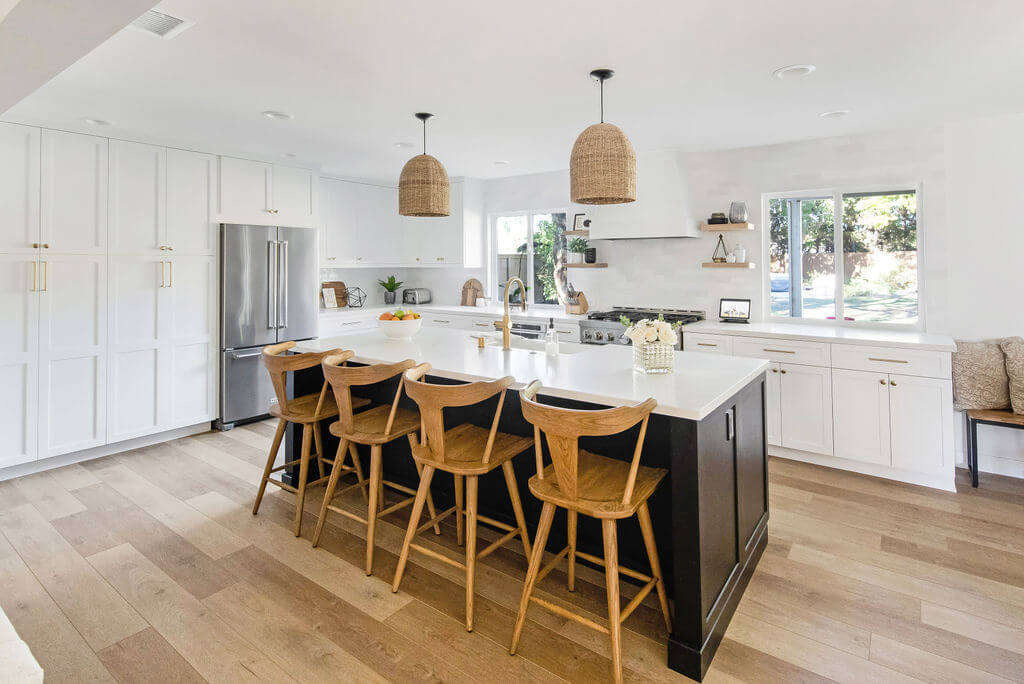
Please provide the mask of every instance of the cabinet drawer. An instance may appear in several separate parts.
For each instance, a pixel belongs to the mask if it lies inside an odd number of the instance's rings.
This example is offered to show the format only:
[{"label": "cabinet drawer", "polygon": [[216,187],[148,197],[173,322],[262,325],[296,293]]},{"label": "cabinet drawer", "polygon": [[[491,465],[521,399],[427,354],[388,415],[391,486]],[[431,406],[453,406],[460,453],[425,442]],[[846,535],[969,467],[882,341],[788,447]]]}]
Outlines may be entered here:
[{"label": "cabinet drawer", "polygon": [[910,349],[838,344],[833,344],[831,352],[833,367],[855,370],[862,370],[946,379],[951,378],[951,353],[935,351],[923,351]]},{"label": "cabinet drawer", "polygon": [[691,351],[712,353],[733,354],[733,338],[725,335],[716,335],[696,333],[683,333],[684,351]]},{"label": "cabinet drawer", "polygon": [[555,323],[555,329],[559,340],[565,342],[571,342],[576,343],[580,342],[580,333],[579,326],[568,324],[561,324]]},{"label": "cabinet drawer", "polygon": [[367,317],[361,317],[357,318],[345,318],[338,320],[321,320],[319,324],[319,337],[330,337],[340,335],[344,335],[369,330],[375,327],[375,319]]},{"label": "cabinet drawer", "polygon": [[732,353],[737,356],[758,358],[786,363],[817,366],[829,366],[830,362],[829,345],[824,343],[763,338],[733,337]]},{"label": "cabinet drawer", "polygon": [[466,320],[470,321],[467,326],[470,329],[476,332],[495,332],[494,322],[498,319],[479,317],[472,317]]},{"label": "cabinet drawer", "polygon": [[454,315],[444,314],[437,314],[427,313],[423,315],[424,325],[432,327],[459,328],[462,322],[462,317]]}]

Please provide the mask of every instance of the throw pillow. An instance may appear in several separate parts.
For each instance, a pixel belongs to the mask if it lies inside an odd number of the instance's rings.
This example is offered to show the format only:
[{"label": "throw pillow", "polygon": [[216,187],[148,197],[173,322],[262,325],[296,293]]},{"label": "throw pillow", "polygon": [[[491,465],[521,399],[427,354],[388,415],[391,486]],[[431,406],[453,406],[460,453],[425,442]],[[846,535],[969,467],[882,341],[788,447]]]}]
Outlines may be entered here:
[{"label": "throw pillow", "polygon": [[1006,357],[1006,368],[1009,379],[1009,389],[1010,399],[1013,411],[1018,414],[1024,414],[1024,338],[1015,337],[1003,340],[1000,346]]},{"label": "throw pillow", "polygon": [[956,340],[957,350],[952,356],[952,375],[954,390],[954,407],[960,410],[975,409],[1005,409],[1010,406],[1009,385],[1004,355],[1000,345],[1001,340],[989,340],[976,342]]}]

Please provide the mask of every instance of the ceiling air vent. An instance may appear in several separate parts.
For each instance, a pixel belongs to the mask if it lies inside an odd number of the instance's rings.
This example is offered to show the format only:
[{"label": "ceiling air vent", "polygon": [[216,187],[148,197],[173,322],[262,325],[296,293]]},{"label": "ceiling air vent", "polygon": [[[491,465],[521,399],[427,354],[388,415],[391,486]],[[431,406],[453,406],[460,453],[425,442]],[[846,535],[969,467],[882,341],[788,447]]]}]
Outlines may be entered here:
[{"label": "ceiling air vent", "polygon": [[132,28],[166,40],[175,37],[194,24],[195,22],[155,11],[149,10],[130,24]]}]

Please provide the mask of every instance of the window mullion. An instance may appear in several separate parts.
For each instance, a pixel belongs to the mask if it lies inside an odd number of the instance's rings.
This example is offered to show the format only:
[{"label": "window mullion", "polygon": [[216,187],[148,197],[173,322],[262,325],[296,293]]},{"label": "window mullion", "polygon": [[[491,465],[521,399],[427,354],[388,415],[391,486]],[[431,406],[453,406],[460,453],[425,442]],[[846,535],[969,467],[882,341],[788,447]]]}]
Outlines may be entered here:
[{"label": "window mullion", "polygon": [[845,256],[843,236],[842,191],[838,190],[833,194],[834,232],[834,249],[835,295],[834,293],[836,322],[840,324],[845,324],[844,303]]}]

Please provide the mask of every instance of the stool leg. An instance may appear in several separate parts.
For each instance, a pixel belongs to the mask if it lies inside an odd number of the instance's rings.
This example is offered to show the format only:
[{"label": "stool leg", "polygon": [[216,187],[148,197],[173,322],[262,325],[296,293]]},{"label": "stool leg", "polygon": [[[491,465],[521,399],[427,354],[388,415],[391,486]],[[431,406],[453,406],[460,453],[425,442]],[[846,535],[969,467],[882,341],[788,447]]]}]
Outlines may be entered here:
[{"label": "stool leg", "polygon": [[970,450],[972,465],[971,464],[972,487],[977,488],[979,483],[978,462],[978,444],[977,423],[975,420],[968,418],[970,433]]},{"label": "stool leg", "polygon": [[656,587],[667,630],[671,635],[672,627],[668,601],[660,566],[648,505],[646,501],[639,508],[637,512],[645,545],[651,566],[652,576],[657,580]]},{"label": "stool leg", "polygon": [[[426,504],[430,518],[433,519],[437,516],[431,492],[428,492]],[[417,442],[415,433],[409,433],[407,436],[411,447],[415,446]],[[440,535],[441,533],[439,523],[435,522],[433,526],[435,535]],[[422,466],[416,461],[416,467],[419,475],[422,477]]]},{"label": "stool leg", "polygon": [[453,475],[455,500],[456,509],[455,513],[457,530],[457,544],[461,546],[464,542],[464,502],[463,477],[459,475]]},{"label": "stool leg", "polygon": [[529,605],[529,600],[542,564],[545,547],[555,511],[555,505],[546,501],[543,506],[534,540],[532,552],[525,580],[519,609],[513,633],[509,653],[514,655],[517,648]]},{"label": "stool leg", "polygon": [[303,424],[303,430],[300,457],[300,464],[299,481],[297,489],[297,495],[294,531],[296,537],[301,536],[301,527],[304,508],[304,502],[308,477],[310,454],[310,450],[313,430],[311,424]]},{"label": "stool leg", "polygon": [[509,493],[514,514],[520,534],[527,559],[529,559],[531,552],[531,548],[525,518],[523,512],[513,467],[511,461],[506,461],[501,465]]},{"label": "stool leg", "polygon": [[567,510],[568,538],[568,545],[569,549],[567,557],[568,563],[568,591],[574,591],[575,580],[576,550],[576,544],[578,516],[577,511]]},{"label": "stool leg", "polygon": [[323,449],[321,428],[319,423],[314,423],[313,428],[314,444],[316,451],[318,466],[318,475],[316,479],[319,479],[325,476],[326,472],[323,456]]},{"label": "stool leg", "polygon": [[353,467],[355,468],[357,479],[360,485],[360,490],[365,503],[368,503],[368,493],[365,484],[365,478],[363,473],[359,456],[358,450],[355,444],[350,442],[348,447],[350,455],[353,461]]},{"label": "stool leg", "polygon": [[256,515],[261,504],[272,469],[282,440],[287,427],[287,421],[280,419],[274,436],[261,482],[255,502],[253,507],[252,514]]},{"label": "stool leg", "polygon": [[397,592],[403,575],[408,558],[410,547],[417,530],[426,498],[435,469],[433,466],[426,465],[424,469],[413,505],[408,526],[396,569],[392,588],[392,592]]},{"label": "stool leg", "polygon": [[328,483],[325,492],[318,520],[312,540],[312,546],[317,547],[328,512],[328,506],[333,496],[340,475],[348,444],[347,440],[342,439],[339,445]]},{"label": "stool leg", "polygon": [[616,520],[603,519],[602,524],[605,558],[609,627],[611,639],[613,672],[616,684],[622,683],[620,598],[619,593],[618,555],[616,529]]},{"label": "stool leg", "polygon": [[382,476],[381,451],[381,445],[372,445],[371,450],[369,498],[367,518],[366,559],[366,574],[371,576],[372,572],[373,559],[375,542],[375,527],[380,501],[380,484]]},{"label": "stool leg", "polygon": [[478,491],[478,476],[466,476],[466,496],[467,510],[466,533],[466,627],[467,631],[472,631],[473,625],[473,612],[475,589],[475,579],[477,544],[477,513]]}]

